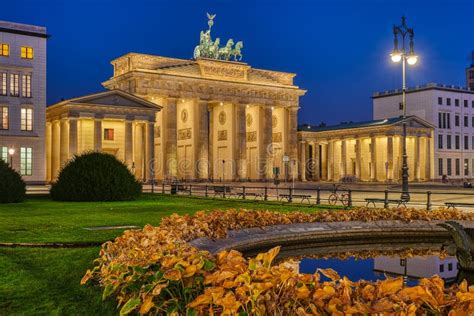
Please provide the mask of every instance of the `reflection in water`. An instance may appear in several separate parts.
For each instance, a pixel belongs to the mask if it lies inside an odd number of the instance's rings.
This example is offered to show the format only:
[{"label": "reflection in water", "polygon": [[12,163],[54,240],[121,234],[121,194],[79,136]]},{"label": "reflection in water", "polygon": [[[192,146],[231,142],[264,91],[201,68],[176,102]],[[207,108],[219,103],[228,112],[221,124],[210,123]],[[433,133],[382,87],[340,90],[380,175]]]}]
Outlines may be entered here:
[{"label": "reflection in water", "polygon": [[415,257],[404,259],[400,257],[379,256],[368,259],[357,259],[353,257],[345,259],[337,259],[333,258],[325,259],[315,259],[305,258],[301,260],[299,267],[300,273],[313,273],[319,268],[323,269],[327,268],[331,268],[338,272],[341,276],[346,276],[351,280],[358,280],[362,279],[370,281],[382,280],[388,276],[392,277],[401,275],[406,277],[407,285],[417,285],[417,278],[428,278],[436,274],[440,275],[448,284],[454,282],[458,273],[457,261],[455,257],[440,258],[437,256]]}]

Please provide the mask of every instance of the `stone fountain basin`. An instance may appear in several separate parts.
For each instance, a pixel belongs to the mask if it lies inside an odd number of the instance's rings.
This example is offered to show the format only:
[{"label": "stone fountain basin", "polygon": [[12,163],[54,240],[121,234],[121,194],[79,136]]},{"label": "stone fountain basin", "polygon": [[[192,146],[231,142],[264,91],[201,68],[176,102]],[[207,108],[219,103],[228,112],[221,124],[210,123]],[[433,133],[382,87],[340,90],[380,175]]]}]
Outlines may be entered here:
[{"label": "stone fountain basin", "polygon": [[[260,228],[253,228],[228,231],[228,238],[213,240],[207,237],[193,240],[189,243],[198,248],[215,254],[220,251],[233,249],[241,252],[248,256],[252,256],[260,252],[264,252],[275,246],[282,246],[279,257],[286,257],[313,254],[340,253],[348,251],[381,250],[424,249],[428,248],[439,249],[445,244],[452,243],[451,235],[443,228],[436,225],[445,221],[429,221],[417,220],[409,223],[393,220],[364,222],[360,221],[304,223],[277,225]],[[474,227],[474,221],[457,221],[465,227]]]}]

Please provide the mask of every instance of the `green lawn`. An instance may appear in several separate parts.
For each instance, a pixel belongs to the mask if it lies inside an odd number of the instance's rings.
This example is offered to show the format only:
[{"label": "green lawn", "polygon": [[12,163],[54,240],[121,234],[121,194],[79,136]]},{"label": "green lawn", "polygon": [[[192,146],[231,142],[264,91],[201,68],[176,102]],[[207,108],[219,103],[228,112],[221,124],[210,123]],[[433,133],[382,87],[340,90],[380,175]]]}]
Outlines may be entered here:
[{"label": "green lawn", "polygon": [[[119,225],[131,225],[142,226],[146,224],[159,224],[162,217],[174,213],[183,214],[203,210],[238,208],[264,209],[284,211],[300,210],[305,211],[318,210],[313,206],[282,205],[277,203],[256,203],[250,200],[243,201],[154,195],[145,195],[138,200],[129,202],[75,203],[54,202],[44,197],[31,198],[20,204],[0,204],[0,242],[56,242],[103,241],[111,239],[121,234],[123,230],[101,231],[87,231],[84,227]],[[96,288],[80,286],[79,282],[86,269],[91,266],[98,253],[98,247],[75,249],[54,249],[0,248],[0,315],[30,315],[34,314],[63,315],[100,315],[117,314],[113,301],[102,302],[100,290]]]}]

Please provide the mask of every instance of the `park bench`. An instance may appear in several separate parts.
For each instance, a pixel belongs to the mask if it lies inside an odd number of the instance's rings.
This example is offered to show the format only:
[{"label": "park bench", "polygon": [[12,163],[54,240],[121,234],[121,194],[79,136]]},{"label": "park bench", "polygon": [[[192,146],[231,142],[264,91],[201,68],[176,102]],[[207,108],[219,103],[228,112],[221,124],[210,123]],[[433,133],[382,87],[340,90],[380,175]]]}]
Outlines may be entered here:
[{"label": "park bench", "polygon": [[474,203],[470,203],[454,202],[445,202],[445,206],[446,205],[448,209],[453,208],[455,208],[459,206],[472,207],[474,207]]},{"label": "park bench", "polygon": [[396,204],[398,208],[401,205],[406,208],[407,207],[406,205],[408,201],[403,199],[390,199],[386,200],[382,198],[367,198],[365,199],[366,203],[366,207],[367,207],[371,204],[374,206],[372,207],[376,207],[376,203],[383,203],[388,205],[392,204]]},{"label": "park bench", "polygon": [[219,196],[225,197],[225,195],[232,195],[232,192],[230,187],[222,186],[213,186],[214,196],[221,195]]},{"label": "park bench", "polygon": [[297,194],[291,194],[293,195],[287,194],[279,194],[278,199],[279,201],[283,201],[281,200],[286,199],[289,203],[290,199],[299,198],[301,199],[301,203],[303,203],[304,200],[307,200],[309,204],[310,202],[311,195]]},{"label": "park bench", "polygon": [[241,198],[244,199],[244,196],[247,197],[249,196],[254,197],[254,200],[261,199],[263,199],[263,195],[262,193],[250,192],[242,193],[244,192],[240,192],[236,194],[237,198]]}]

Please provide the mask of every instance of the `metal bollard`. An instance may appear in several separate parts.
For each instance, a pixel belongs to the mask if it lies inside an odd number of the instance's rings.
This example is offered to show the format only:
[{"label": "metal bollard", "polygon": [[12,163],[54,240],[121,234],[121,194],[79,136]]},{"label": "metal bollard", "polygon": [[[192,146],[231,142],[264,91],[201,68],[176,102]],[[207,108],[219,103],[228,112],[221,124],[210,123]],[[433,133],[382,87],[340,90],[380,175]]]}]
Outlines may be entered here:
[{"label": "metal bollard", "polygon": [[317,188],[317,193],[316,204],[319,205],[320,205],[321,201],[320,192],[320,190],[321,192],[320,187]]},{"label": "metal bollard", "polygon": [[243,186],[242,191],[242,199],[244,199],[245,201],[246,197],[246,190],[245,186]]},{"label": "metal bollard", "polygon": [[226,187],[224,183],[223,188],[223,198],[226,198]]},{"label": "metal bollard", "polygon": [[264,201],[268,201],[268,190],[266,185],[264,188]]},{"label": "metal bollard", "polygon": [[388,190],[385,190],[384,193],[385,193],[384,200],[384,207],[385,209],[389,207],[388,196],[388,192],[389,194]]},{"label": "metal bollard", "polygon": [[162,194],[165,194],[165,185],[163,181],[162,186]]},{"label": "metal bollard", "polygon": [[348,203],[347,207],[352,207],[352,190],[350,189],[348,189]]},{"label": "metal bollard", "polygon": [[193,195],[192,194],[192,186],[190,183],[189,188],[189,196]]},{"label": "metal bollard", "polygon": [[208,187],[209,186],[205,185],[205,197],[208,197]]},{"label": "metal bollard", "polygon": [[427,191],[427,202],[426,206],[427,210],[431,210],[432,209],[431,196],[432,192],[431,191]]},{"label": "metal bollard", "polygon": [[289,202],[291,203],[293,199],[292,194],[293,196],[293,189],[291,186],[289,189],[289,195],[288,202]]}]

